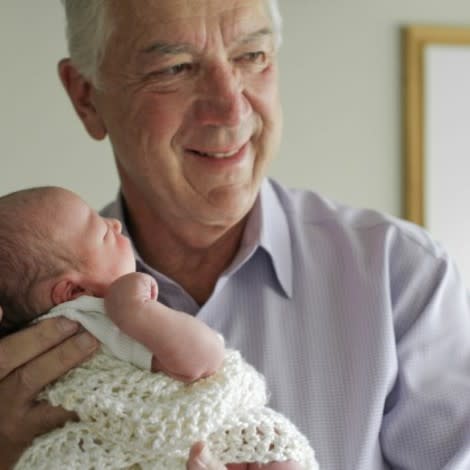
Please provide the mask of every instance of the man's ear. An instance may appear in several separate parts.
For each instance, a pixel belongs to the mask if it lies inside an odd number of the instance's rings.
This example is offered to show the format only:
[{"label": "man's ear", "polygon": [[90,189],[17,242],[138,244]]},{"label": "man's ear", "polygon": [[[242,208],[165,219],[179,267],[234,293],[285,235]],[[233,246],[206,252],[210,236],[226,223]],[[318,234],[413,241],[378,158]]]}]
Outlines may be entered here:
[{"label": "man's ear", "polygon": [[97,140],[101,140],[106,137],[107,131],[103,121],[100,116],[92,101],[92,96],[93,86],[90,81],[83,77],[71,62],[69,58],[61,60],[58,65],[58,72],[62,83],[77,113],[90,136]]},{"label": "man's ear", "polygon": [[88,294],[88,291],[84,288],[77,282],[69,278],[64,278],[59,280],[53,285],[51,293],[51,299],[54,305],[54,306],[74,299],[82,295]]}]

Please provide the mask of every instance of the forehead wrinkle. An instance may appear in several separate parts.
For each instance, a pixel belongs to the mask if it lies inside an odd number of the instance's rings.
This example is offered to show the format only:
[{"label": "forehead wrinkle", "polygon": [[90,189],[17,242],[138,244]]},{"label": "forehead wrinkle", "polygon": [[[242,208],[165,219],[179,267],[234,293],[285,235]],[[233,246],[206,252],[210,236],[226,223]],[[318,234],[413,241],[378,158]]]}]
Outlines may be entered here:
[{"label": "forehead wrinkle", "polygon": [[175,44],[159,41],[157,41],[149,46],[144,48],[141,52],[145,54],[150,54],[173,55],[185,53],[191,53],[195,52],[194,46],[188,43],[173,43]]},{"label": "forehead wrinkle", "polygon": [[[186,43],[173,43],[175,44],[159,41],[158,41],[143,49],[141,53],[145,54],[174,55],[186,53],[191,54],[196,53],[195,48],[192,44]],[[251,42],[264,37],[272,37],[274,33],[272,29],[266,27],[254,32],[246,34],[245,36],[236,39],[235,45],[244,44]]]},{"label": "forehead wrinkle", "polygon": [[[171,30],[178,23],[182,24],[196,20],[204,23],[221,22],[238,22],[241,12],[246,12],[249,18],[260,15],[270,18],[265,0],[235,0],[226,4],[226,0],[169,0],[165,1],[147,0],[132,0],[132,2],[112,2],[113,7],[111,15],[120,25],[124,29],[129,29],[129,21],[134,22],[135,32],[148,26]],[[184,33],[189,33],[188,29],[183,27]]]},{"label": "forehead wrinkle", "polygon": [[273,35],[271,19],[264,0],[240,0],[228,1],[226,5],[224,0],[158,0],[134,0],[130,2],[114,2],[113,12],[118,24],[115,30],[115,36],[113,51],[109,50],[104,59],[104,67],[108,67],[109,77],[126,82],[134,82],[136,75],[136,71],[150,63],[155,59],[176,57],[179,53],[196,57],[207,51],[220,51],[220,47],[231,50],[260,36]]},{"label": "forehead wrinkle", "polygon": [[252,33],[249,33],[239,38],[234,42],[237,44],[245,44],[256,40],[265,37],[272,37],[274,34],[272,28],[266,27],[264,27]]}]

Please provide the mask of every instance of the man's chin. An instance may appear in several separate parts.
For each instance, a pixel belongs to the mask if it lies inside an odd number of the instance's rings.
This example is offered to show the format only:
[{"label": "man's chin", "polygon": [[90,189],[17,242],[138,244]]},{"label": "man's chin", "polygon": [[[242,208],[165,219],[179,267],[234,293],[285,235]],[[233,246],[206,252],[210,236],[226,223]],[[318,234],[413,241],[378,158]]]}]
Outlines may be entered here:
[{"label": "man's chin", "polygon": [[243,219],[251,209],[257,196],[257,189],[244,185],[240,186],[231,186],[217,189],[211,192],[208,199],[211,209],[211,213],[234,223],[236,223]]}]

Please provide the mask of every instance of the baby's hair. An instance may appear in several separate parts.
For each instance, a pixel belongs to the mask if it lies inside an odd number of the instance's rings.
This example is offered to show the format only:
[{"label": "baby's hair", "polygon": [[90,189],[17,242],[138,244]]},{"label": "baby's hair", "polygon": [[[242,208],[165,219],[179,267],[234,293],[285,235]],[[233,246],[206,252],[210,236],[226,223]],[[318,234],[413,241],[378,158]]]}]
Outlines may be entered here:
[{"label": "baby's hair", "polygon": [[37,295],[37,287],[43,282],[58,276],[77,265],[71,251],[57,242],[52,229],[55,219],[54,207],[63,189],[55,187],[36,187],[13,192],[0,198],[0,304],[3,310],[3,317],[0,322],[0,337],[20,329],[35,317],[54,306],[52,305],[42,305]]}]

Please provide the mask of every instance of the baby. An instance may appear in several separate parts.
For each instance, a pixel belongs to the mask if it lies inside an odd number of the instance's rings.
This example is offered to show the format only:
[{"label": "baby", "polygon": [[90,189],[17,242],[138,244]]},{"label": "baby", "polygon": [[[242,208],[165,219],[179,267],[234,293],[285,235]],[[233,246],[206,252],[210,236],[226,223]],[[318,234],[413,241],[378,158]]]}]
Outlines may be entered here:
[{"label": "baby", "polygon": [[[184,464],[190,444],[196,440],[206,440],[216,456],[226,462],[265,462],[265,465],[245,464],[244,469],[264,468],[269,470],[279,455],[267,453],[253,460],[228,460],[234,455],[217,455],[217,448],[228,448],[227,442],[220,442],[220,435],[230,436],[235,426],[229,424],[229,409],[224,405],[219,408],[214,427],[201,429],[201,419],[178,417],[193,431],[184,433],[188,441],[179,454],[173,451],[183,439],[177,441],[163,454],[164,443],[173,441],[169,435],[162,437],[162,431],[174,433],[179,421],[168,421],[168,415],[155,412],[164,402],[181,411],[189,396],[196,410],[196,401],[210,396],[212,391],[225,387],[242,388],[226,378],[223,374],[240,375],[262,391],[253,409],[248,409],[246,416],[256,416],[259,411],[273,426],[273,435],[278,435],[295,436],[289,448],[282,453],[283,466],[275,465],[276,469],[316,468],[311,450],[302,435],[284,418],[265,407],[264,382],[233,352],[225,352],[222,337],[205,324],[190,315],[172,310],[157,301],[158,289],[155,280],[147,275],[135,272],[135,259],[129,239],[122,235],[120,221],[102,217],[75,194],[62,188],[44,187],[19,191],[0,198],[0,304],[3,310],[0,326],[0,334],[7,334],[25,326],[41,312],[53,311],[48,315],[66,315],[81,322],[116,356],[156,372],[160,371],[181,382],[176,383],[162,374],[150,374],[123,363],[123,376],[115,390],[124,391],[128,396],[109,395],[109,381],[116,381],[117,360],[102,353],[83,366],[72,371],[45,392],[44,397],[52,403],[78,411],[81,423],[73,423],[36,440],[20,461],[16,468],[41,467],[40,456],[46,445],[48,454],[43,468],[50,468],[52,455],[72,460],[71,453],[86,449],[109,468],[138,465],[144,468],[176,468]],[[135,409],[127,408],[132,401],[128,388],[144,382],[151,387],[146,396],[154,411],[144,413],[135,418]],[[122,440],[114,433],[107,435],[102,431],[117,425],[121,431],[134,418],[140,439],[134,439],[141,448],[121,449],[131,443],[136,430]],[[237,427],[245,422],[244,435],[251,428],[246,418],[237,418]],[[255,437],[261,441],[266,431],[261,432],[255,427]],[[64,441],[72,441],[72,448],[64,453]],[[118,409],[122,415],[128,409],[129,416],[116,418]],[[140,351],[136,359],[129,353],[130,349]],[[138,401],[141,411],[146,407],[139,395]],[[240,403],[231,410],[235,413],[243,408]],[[91,391],[86,389],[86,383],[94,380]],[[85,468],[84,460],[75,468]],[[157,448],[157,436],[163,439]],[[126,340],[131,349],[122,347]],[[142,393],[142,386],[132,391]],[[62,442],[57,449],[53,449],[56,442]],[[74,401],[71,396],[83,394]],[[272,451],[275,446],[271,444],[267,449]],[[292,460],[305,462],[303,466]],[[150,439],[146,444],[144,434]],[[238,449],[239,458],[244,454]]]},{"label": "baby", "polygon": [[45,312],[57,305],[85,295],[104,298],[108,316],[127,334],[142,343],[153,353],[152,371],[160,370],[179,380],[193,381],[213,373],[221,366],[224,355],[223,343],[216,333],[202,322],[189,315],[171,310],[156,301],[158,291],[156,282],[150,276],[135,272],[135,259],[129,239],[122,235],[120,221],[102,218],[76,195],[61,188],[33,188],[8,195],[0,199],[0,303],[4,312],[0,327],[1,332],[10,332],[21,328],[34,319],[38,312]]}]

